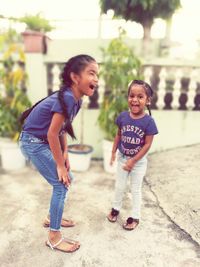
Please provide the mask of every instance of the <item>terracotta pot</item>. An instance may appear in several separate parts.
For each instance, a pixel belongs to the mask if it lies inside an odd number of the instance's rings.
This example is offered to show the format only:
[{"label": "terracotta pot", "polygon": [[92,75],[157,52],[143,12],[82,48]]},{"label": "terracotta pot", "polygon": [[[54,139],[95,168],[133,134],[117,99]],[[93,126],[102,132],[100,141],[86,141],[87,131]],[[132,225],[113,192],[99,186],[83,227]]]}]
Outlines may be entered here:
[{"label": "terracotta pot", "polygon": [[46,54],[47,52],[47,42],[49,39],[45,34],[41,32],[31,31],[26,31],[22,33],[23,38],[24,42],[25,52],[30,53],[39,53]]}]

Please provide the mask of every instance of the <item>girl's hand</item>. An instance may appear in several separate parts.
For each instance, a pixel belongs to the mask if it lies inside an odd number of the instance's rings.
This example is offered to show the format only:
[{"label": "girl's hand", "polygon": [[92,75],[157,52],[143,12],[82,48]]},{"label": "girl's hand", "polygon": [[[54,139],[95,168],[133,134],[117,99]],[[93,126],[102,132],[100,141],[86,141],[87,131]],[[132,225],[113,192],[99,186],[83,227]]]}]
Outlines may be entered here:
[{"label": "girl's hand", "polygon": [[112,153],[110,161],[110,165],[112,166],[116,158],[116,153]]},{"label": "girl's hand", "polygon": [[68,171],[69,171],[70,167],[69,159],[68,156],[67,152],[63,152],[63,156],[65,163],[65,165]]},{"label": "girl's hand", "polygon": [[68,189],[70,185],[70,179],[67,168],[65,166],[61,167],[57,166],[57,174],[58,172],[59,181],[63,183]]},{"label": "girl's hand", "polygon": [[136,162],[135,162],[134,158],[129,158],[131,159],[128,159],[126,163],[123,167],[123,169],[129,172],[132,170]]}]

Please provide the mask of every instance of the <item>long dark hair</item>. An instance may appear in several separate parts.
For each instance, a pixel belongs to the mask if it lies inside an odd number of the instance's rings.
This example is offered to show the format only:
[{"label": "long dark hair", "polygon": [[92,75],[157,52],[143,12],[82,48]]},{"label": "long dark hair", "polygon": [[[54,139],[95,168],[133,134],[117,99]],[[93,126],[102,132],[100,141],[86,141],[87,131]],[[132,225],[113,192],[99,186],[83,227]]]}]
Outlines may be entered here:
[{"label": "long dark hair", "polygon": [[[153,96],[153,90],[151,86],[149,84],[142,80],[134,80],[129,84],[128,91],[128,96],[129,96],[131,88],[134,84],[139,85],[141,85],[144,89],[146,93],[147,97],[151,99]],[[150,104],[148,104],[146,105],[150,116],[151,116],[151,113]]]},{"label": "long dark hair", "polygon": [[[62,72],[60,76],[61,81],[61,85],[59,90],[53,93],[58,93],[58,98],[63,111],[63,116],[64,114],[66,122],[64,130],[74,139],[76,138],[74,132],[70,119],[68,114],[66,105],[64,101],[64,93],[67,89],[68,88],[72,86],[73,82],[70,75],[72,72],[76,74],[80,74],[85,68],[88,64],[92,62],[96,62],[94,58],[88,55],[83,54],[72,57],[65,64]],[[47,96],[39,101],[30,108],[24,111],[21,115],[19,119],[22,125],[24,121],[35,107],[36,106],[45,99],[49,97],[50,96]]]}]

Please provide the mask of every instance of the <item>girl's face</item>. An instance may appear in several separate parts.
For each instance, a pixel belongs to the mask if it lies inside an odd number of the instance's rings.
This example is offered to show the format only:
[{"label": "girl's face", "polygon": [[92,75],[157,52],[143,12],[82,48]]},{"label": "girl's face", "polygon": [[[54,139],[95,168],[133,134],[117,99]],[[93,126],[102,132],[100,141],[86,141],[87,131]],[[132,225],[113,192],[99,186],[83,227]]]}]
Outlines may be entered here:
[{"label": "girl's face", "polygon": [[85,95],[87,96],[91,96],[95,93],[94,92],[98,85],[98,72],[99,74],[98,64],[95,62],[90,62],[85,68],[79,75],[76,75],[76,86],[81,96]]},{"label": "girl's face", "polygon": [[146,93],[146,92],[142,85],[135,84],[131,87],[128,98],[128,103],[131,114],[135,117],[139,117],[142,115],[144,115],[144,113],[146,105],[150,103],[150,100]]}]

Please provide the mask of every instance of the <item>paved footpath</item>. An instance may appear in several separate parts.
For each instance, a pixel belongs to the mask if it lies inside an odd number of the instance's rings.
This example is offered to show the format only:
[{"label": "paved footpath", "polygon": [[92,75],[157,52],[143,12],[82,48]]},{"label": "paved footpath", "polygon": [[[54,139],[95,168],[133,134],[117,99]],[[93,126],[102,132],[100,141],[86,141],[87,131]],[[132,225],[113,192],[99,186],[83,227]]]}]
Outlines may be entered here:
[{"label": "paved footpath", "polygon": [[63,229],[63,235],[81,241],[81,248],[73,254],[67,254],[56,251],[52,251],[44,245],[48,230],[42,227],[42,222],[48,210],[49,197],[51,192],[50,188],[37,172],[29,167],[22,170],[8,173],[1,172],[0,195],[0,266],[5,267],[120,267],[200,267],[200,176],[199,171],[200,145],[196,145],[149,155],[149,168],[143,187],[143,202],[141,223],[135,231],[124,231],[121,225],[126,218],[130,207],[130,194],[128,190],[125,195],[124,204],[118,222],[113,224],[107,221],[106,216],[111,206],[115,178],[112,174],[107,174],[103,171],[102,162],[93,162],[89,172],[75,174],[76,179],[71,187],[64,215],[76,221],[76,227]]}]

